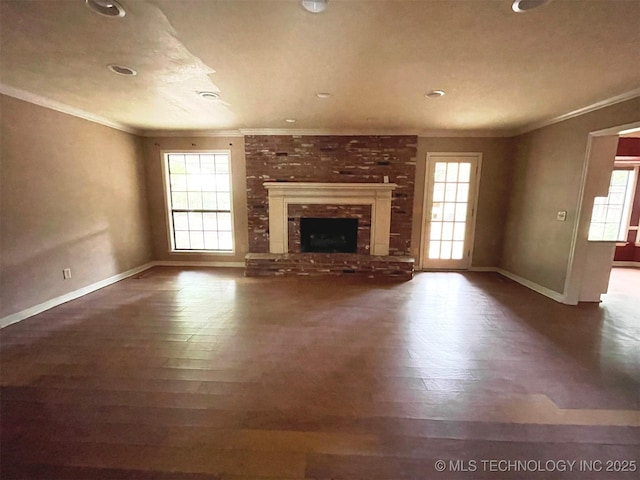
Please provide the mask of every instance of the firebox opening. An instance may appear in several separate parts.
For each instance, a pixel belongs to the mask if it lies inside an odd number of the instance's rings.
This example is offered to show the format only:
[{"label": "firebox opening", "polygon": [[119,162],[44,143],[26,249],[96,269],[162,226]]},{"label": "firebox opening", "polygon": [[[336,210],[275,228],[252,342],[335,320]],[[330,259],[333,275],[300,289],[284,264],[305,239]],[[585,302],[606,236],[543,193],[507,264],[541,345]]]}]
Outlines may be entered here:
[{"label": "firebox opening", "polygon": [[358,218],[303,218],[300,219],[301,242],[301,252],[306,253],[310,252],[333,253],[357,253],[357,242],[358,222]]}]

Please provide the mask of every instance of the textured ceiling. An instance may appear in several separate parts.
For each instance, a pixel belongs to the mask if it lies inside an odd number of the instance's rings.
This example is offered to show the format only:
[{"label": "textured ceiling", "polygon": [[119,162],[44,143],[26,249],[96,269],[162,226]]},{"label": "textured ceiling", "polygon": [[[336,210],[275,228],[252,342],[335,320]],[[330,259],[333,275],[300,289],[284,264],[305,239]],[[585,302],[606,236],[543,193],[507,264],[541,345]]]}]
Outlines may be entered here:
[{"label": "textured ceiling", "polygon": [[[268,129],[291,128],[283,119],[296,118],[295,129],[473,130],[514,131],[640,87],[640,0],[555,0],[540,9],[523,14],[512,13],[510,0],[330,0],[327,11],[313,16],[302,9],[297,0],[119,0],[128,13],[121,19],[108,18],[95,14],[80,0],[0,0],[0,81],[5,89],[17,89],[138,129]],[[106,70],[107,63],[125,64],[139,71],[136,77],[121,77]],[[195,93],[204,90],[220,91],[220,101],[204,101]],[[425,100],[424,94],[433,89],[446,90],[445,97]],[[329,99],[316,99],[316,92],[331,92]]]}]

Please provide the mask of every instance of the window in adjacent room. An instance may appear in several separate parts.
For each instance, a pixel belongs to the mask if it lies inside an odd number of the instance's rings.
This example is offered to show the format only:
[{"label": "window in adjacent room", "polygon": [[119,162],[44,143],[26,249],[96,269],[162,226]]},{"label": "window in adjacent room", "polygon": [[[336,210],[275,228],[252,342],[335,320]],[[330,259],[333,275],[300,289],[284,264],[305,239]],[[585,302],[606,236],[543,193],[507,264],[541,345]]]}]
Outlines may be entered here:
[{"label": "window in adjacent room", "polygon": [[234,248],[231,200],[230,152],[187,153],[165,153],[165,171],[167,183],[167,199],[172,251],[181,251],[232,252]]},{"label": "window in adjacent room", "polygon": [[588,239],[592,241],[615,241],[626,242],[634,190],[637,168],[615,168],[612,173],[609,189],[607,197],[595,197]]}]

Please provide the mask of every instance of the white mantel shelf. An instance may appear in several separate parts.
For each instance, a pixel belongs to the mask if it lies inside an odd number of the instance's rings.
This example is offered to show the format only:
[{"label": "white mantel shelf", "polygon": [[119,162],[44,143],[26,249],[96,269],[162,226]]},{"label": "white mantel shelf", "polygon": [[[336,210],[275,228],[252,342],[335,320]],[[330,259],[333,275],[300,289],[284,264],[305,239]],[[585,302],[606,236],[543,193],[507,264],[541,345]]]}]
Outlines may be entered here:
[{"label": "white mantel shelf", "polygon": [[315,196],[323,194],[346,196],[379,195],[386,196],[390,196],[390,192],[397,188],[397,184],[393,183],[327,183],[305,182],[266,182],[262,185],[269,190],[270,194],[272,190],[279,190],[288,194],[299,196]]},{"label": "white mantel shelf", "polygon": [[394,183],[326,183],[304,182],[264,182],[264,187],[269,191],[269,231],[270,253],[282,254],[288,252],[288,204],[360,205],[371,205],[371,235],[372,255],[385,256],[389,254],[389,247],[391,212],[391,193],[398,185]]}]

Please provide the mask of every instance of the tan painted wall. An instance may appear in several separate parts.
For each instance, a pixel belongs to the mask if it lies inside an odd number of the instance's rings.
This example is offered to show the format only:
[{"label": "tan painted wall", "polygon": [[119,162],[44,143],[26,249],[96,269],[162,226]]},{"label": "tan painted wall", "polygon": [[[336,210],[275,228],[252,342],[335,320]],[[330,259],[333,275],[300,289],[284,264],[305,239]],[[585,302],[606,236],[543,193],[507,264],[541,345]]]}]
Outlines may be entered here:
[{"label": "tan painted wall", "polygon": [[418,142],[412,240],[412,257],[419,258],[425,182],[426,158],[428,152],[481,152],[483,156],[478,198],[478,208],[472,262],[472,267],[497,267],[500,262],[503,245],[503,230],[507,207],[511,172],[510,153],[512,146],[511,140],[506,138],[439,138],[419,137]]},{"label": "tan painted wall", "polygon": [[[0,148],[1,187],[0,192],[0,318],[15,313],[141,265],[150,260],[149,231],[141,145],[137,137],[120,131],[5,96],[0,96],[1,125]],[[68,267],[72,269],[72,279],[63,280],[62,270]]]},{"label": "tan painted wall", "polygon": [[[247,202],[245,173],[246,174],[244,146],[244,139],[240,137],[199,137],[195,138],[169,137],[147,138],[143,139],[145,155],[148,194],[152,232],[152,243],[154,259],[163,261],[196,262],[244,262],[244,257],[248,251]],[[165,203],[165,193],[163,181],[163,166],[162,151],[175,151],[204,150],[231,150],[231,165],[235,250],[234,254],[223,254],[209,253],[205,254],[189,253],[170,253],[168,230],[168,219]]]},{"label": "tan painted wall", "polygon": [[[505,234],[504,250],[501,267],[510,272],[557,292],[563,293],[579,200],[579,195],[589,132],[627,124],[640,119],[640,98],[636,98],[515,137],[516,146],[513,159],[514,165],[513,184]],[[556,220],[556,213],[561,210],[567,210],[567,221],[561,222]]]}]

